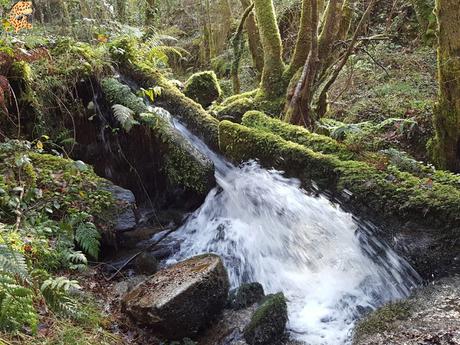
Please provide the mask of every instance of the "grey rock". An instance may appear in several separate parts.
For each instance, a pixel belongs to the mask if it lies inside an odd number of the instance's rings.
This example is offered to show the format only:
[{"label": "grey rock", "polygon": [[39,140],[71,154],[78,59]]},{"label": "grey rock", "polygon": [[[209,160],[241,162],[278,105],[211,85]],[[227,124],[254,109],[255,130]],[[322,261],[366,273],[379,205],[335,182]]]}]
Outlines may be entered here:
[{"label": "grey rock", "polygon": [[212,254],[203,254],[181,262],[159,272],[135,288],[122,299],[122,311],[126,313],[137,323],[147,327],[152,331],[168,339],[181,339],[186,337],[193,338],[222,311],[226,301],[229,288],[228,276],[219,256]]},{"label": "grey rock", "polygon": [[139,274],[151,275],[156,273],[159,269],[159,264],[154,255],[150,252],[146,251],[147,252],[143,252],[135,259],[134,266],[136,273]]},{"label": "grey rock", "polygon": [[238,288],[230,291],[228,303],[229,307],[236,310],[240,309],[245,308],[255,303],[260,302],[265,295],[264,290],[261,284],[256,282],[251,283],[247,283],[243,284]]},{"label": "grey rock", "polygon": [[444,345],[460,344],[460,276],[457,275],[449,278],[445,278],[420,289],[416,294],[407,300],[389,304],[369,314],[366,318],[359,322],[355,329],[353,345],[398,345],[402,344],[409,345],[429,344]]},{"label": "grey rock", "polygon": [[244,328],[244,338],[249,345],[268,345],[281,344],[286,336],[286,324],[288,319],[287,312],[287,305],[283,293],[278,293],[273,295],[268,295],[265,300],[255,312],[251,319],[250,323]]},{"label": "grey rock", "polygon": [[134,211],[136,207],[136,200],[134,195],[131,191],[118,186],[116,185],[108,184],[105,189],[111,193],[119,206],[114,228],[113,228],[115,232],[123,232],[131,230],[135,228],[137,224],[136,219],[135,213]]}]

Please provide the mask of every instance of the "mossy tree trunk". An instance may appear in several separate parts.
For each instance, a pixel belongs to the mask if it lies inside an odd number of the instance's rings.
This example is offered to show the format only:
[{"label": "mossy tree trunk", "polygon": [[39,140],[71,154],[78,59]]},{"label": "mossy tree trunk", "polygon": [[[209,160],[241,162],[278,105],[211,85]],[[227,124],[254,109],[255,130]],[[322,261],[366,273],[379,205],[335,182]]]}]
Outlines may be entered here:
[{"label": "mossy tree trunk", "polygon": [[422,37],[426,43],[432,43],[435,37],[436,24],[436,20],[435,15],[433,11],[435,4],[435,0],[410,0],[415,10],[420,29],[420,33]]},{"label": "mossy tree trunk", "polygon": [[432,152],[433,158],[437,166],[454,171],[460,172],[460,2],[457,0],[436,0],[436,11],[438,19],[438,38],[439,42],[438,53],[438,67],[439,97],[434,116],[434,124],[436,132],[432,148]]},{"label": "mossy tree trunk", "polygon": [[264,66],[261,80],[259,96],[266,98],[277,98],[285,92],[283,83],[284,63],[282,59],[282,48],[281,37],[277,23],[274,7],[272,0],[254,0],[254,6],[264,54]]},{"label": "mossy tree trunk", "polygon": [[[256,21],[255,17],[252,11],[251,12],[246,19],[245,26],[248,37],[248,43],[253,63],[254,68],[260,73],[262,73],[264,64],[264,58],[263,51],[260,39],[259,30]],[[243,8],[248,8],[252,3],[248,0],[240,0]]]},{"label": "mossy tree trunk", "polygon": [[311,5],[310,1],[302,1],[302,9],[301,16],[298,33],[293,55],[289,66],[286,72],[286,77],[290,78],[302,67],[306,60],[308,56],[310,50],[311,44],[312,30],[311,15]]}]

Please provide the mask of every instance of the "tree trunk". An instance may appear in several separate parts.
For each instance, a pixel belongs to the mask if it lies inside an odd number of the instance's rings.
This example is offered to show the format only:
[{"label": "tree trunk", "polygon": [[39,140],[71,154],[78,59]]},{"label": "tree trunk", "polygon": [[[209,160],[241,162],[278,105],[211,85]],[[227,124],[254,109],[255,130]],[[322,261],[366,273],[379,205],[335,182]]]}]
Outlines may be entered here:
[{"label": "tree trunk", "polygon": [[303,68],[302,74],[295,88],[292,98],[287,100],[287,104],[285,117],[285,121],[311,128],[313,124],[311,113],[311,100],[313,91],[311,86],[315,78],[319,61],[318,54],[318,39],[317,35],[318,23],[318,15],[317,0],[310,0],[311,18],[311,48]]},{"label": "tree trunk", "polygon": [[[249,49],[251,54],[252,59],[254,68],[260,73],[262,73],[264,64],[264,56],[262,47],[260,39],[259,30],[253,12],[251,12],[246,20],[245,27],[247,32],[248,38]],[[251,4],[249,0],[241,0],[241,5],[242,3],[243,8],[248,8]]]},{"label": "tree trunk", "polygon": [[420,33],[425,42],[432,43],[433,39],[435,38],[436,20],[435,16],[433,12],[434,4],[434,0],[411,0],[413,6],[415,10],[420,29]]},{"label": "tree trunk", "polygon": [[283,80],[284,64],[282,58],[282,46],[280,33],[278,27],[272,0],[254,0],[255,11],[264,53],[264,66],[261,80],[259,96],[266,98],[277,98],[285,92]]},{"label": "tree trunk", "polygon": [[449,169],[456,172],[460,172],[460,2],[457,0],[436,0],[436,10],[439,24],[438,29],[438,38],[439,42],[438,55],[438,70],[439,92],[438,104],[435,108],[434,123],[436,135],[432,144],[432,154],[436,165],[441,168]]},{"label": "tree trunk", "polygon": [[286,73],[286,77],[290,79],[305,62],[308,56],[310,50],[311,44],[312,31],[311,14],[311,5],[310,0],[302,0],[302,9],[301,16],[295,49],[292,57],[291,62]]}]

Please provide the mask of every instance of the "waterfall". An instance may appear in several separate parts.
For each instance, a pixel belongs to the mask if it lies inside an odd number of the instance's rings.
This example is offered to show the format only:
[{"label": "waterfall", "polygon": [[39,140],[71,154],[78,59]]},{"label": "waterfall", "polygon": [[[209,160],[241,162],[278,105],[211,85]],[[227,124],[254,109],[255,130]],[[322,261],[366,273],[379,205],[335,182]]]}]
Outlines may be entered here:
[{"label": "waterfall", "polygon": [[218,186],[209,193],[203,205],[188,218],[184,225],[172,235],[180,244],[180,251],[166,262],[173,263],[203,252],[217,253],[222,257],[229,274],[231,286],[236,287],[242,283],[256,281],[262,284],[267,293],[283,291],[288,301],[289,322],[288,327],[293,338],[311,345],[331,345],[351,343],[351,333],[356,320],[365,313],[387,302],[407,297],[420,280],[418,275],[407,263],[373,235],[374,229],[367,224],[356,219],[324,196],[312,196],[302,189],[298,180],[285,178],[281,172],[263,169],[255,162],[249,162],[239,167],[234,166],[214,152],[176,120],[172,118],[172,122],[180,133],[192,144],[215,163]]}]

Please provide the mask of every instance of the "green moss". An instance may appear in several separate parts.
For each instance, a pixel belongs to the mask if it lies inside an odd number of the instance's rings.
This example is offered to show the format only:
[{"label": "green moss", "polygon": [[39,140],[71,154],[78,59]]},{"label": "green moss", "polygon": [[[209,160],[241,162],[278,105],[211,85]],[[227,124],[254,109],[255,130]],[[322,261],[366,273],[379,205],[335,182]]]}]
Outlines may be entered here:
[{"label": "green moss", "polygon": [[185,95],[200,104],[204,107],[208,107],[215,101],[221,97],[222,92],[215,73],[212,71],[203,71],[192,75],[185,84],[184,93]]},{"label": "green moss", "polygon": [[401,302],[391,303],[373,312],[357,324],[354,331],[354,342],[359,341],[359,339],[366,335],[370,335],[384,332],[394,327],[394,322],[407,319],[410,315],[411,309],[409,302]]},{"label": "green moss", "polygon": [[310,132],[305,128],[300,126],[296,126],[277,119],[268,117],[264,113],[257,111],[250,111],[245,114],[242,119],[242,124],[248,127],[254,128],[276,134],[286,140],[294,142],[307,147],[317,152],[328,153],[334,154],[343,159],[351,159],[354,155],[346,147],[335,140],[329,137]]},{"label": "green moss", "polygon": [[150,113],[143,113],[141,116],[141,121],[150,127],[153,135],[157,138],[160,143],[159,149],[162,153],[164,164],[163,168],[167,177],[171,184],[183,186],[205,196],[215,184],[213,163],[204,156],[183,139],[171,124],[156,114]]},{"label": "green moss", "polygon": [[237,100],[244,99],[249,99],[253,100],[255,97],[258,91],[258,89],[254,89],[254,90],[246,92],[231,96],[225,99],[220,105],[222,106],[226,106],[232,103]]},{"label": "green moss", "polygon": [[239,98],[218,110],[217,112],[217,116],[219,120],[227,119],[239,123],[241,122],[243,115],[254,107],[254,102],[249,98]]},{"label": "green moss", "polygon": [[164,108],[184,122],[190,130],[203,139],[209,145],[214,148],[218,148],[218,120],[214,118],[203,109],[202,106],[187,97],[181,92],[158,71],[145,63],[137,61],[130,61],[120,65],[121,71],[133,79],[146,89],[154,86],[158,86],[162,88],[161,95],[155,100],[155,104]]},{"label": "green moss", "polygon": [[236,162],[240,162],[256,158],[260,160],[263,165],[286,171],[288,175],[300,178],[305,182],[313,180],[321,187],[339,191],[348,190],[352,195],[350,201],[359,205],[365,205],[384,215],[395,215],[403,219],[409,219],[428,222],[432,224],[458,227],[460,216],[460,190],[449,185],[442,184],[432,180],[419,178],[409,173],[401,172],[394,167],[389,167],[385,172],[366,163],[348,160],[341,160],[335,155],[318,153],[298,144],[283,139],[279,136],[226,121],[222,121],[219,126],[219,144],[222,152]]},{"label": "green moss", "polygon": [[105,96],[111,105],[120,104],[134,111],[137,115],[149,111],[143,100],[135,95],[128,86],[121,83],[117,80],[113,78],[106,78],[101,81],[101,86]]},{"label": "green moss", "polygon": [[249,345],[268,345],[275,344],[284,336],[286,321],[287,323],[287,307],[285,298],[282,292],[276,294],[267,296],[264,302],[255,312],[251,319],[250,323],[244,328],[244,337]]}]

